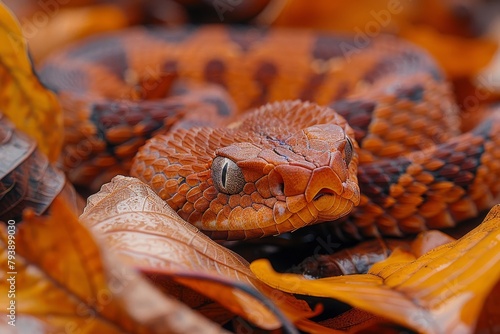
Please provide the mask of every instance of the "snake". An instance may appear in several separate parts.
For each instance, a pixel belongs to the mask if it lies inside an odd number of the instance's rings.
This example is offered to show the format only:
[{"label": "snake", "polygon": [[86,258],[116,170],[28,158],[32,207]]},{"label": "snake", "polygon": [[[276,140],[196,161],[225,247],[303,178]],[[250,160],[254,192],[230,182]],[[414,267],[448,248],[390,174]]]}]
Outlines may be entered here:
[{"label": "snake", "polygon": [[376,236],[403,236],[430,229],[451,227],[498,203],[500,191],[500,131],[499,112],[494,112],[470,132],[460,133],[461,115],[445,75],[425,51],[394,36],[380,35],[365,41],[348,34],[336,34],[305,30],[217,26],[191,26],[178,28],[138,27],[88,38],[54,54],[39,68],[38,74],[43,83],[58,94],[65,114],[65,146],[61,165],[73,183],[88,186],[99,184],[116,174],[130,174],[145,182],[180,216],[214,239],[231,240],[256,238],[289,232],[318,223],[328,224],[340,237],[359,239]]}]

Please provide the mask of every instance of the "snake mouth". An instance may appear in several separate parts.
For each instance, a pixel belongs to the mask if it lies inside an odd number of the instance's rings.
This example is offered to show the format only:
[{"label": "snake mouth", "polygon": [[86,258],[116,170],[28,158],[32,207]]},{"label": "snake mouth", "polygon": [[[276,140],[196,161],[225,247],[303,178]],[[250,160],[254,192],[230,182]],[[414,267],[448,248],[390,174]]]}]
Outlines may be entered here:
[{"label": "snake mouth", "polygon": [[338,219],[348,214],[353,210],[354,204],[351,200],[335,195],[331,195],[323,194],[316,200],[312,203],[318,211],[318,222],[325,221],[330,221]]},{"label": "snake mouth", "polygon": [[314,206],[318,213],[318,221],[329,221],[338,219],[350,213],[354,207],[359,204],[360,197],[359,192],[359,187],[353,182],[348,181],[346,182],[340,183],[340,187],[330,185],[326,187],[316,187],[316,192],[309,203]]},{"label": "snake mouth", "polygon": [[331,189],[327,188],[323,188],[313,197],[312,201],[316,201],[320,199],[320,198],[324,196],[335,195],[340,195]]}]

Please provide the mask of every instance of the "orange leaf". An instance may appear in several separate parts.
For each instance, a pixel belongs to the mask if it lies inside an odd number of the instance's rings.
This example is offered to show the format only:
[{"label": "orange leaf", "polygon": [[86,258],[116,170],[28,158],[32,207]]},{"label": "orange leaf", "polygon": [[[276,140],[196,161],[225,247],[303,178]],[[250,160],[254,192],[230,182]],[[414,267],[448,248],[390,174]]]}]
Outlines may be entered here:
[{"label": "orange leaf", "polygon": [[109,183],[103,186],[100,192],[90,197],[81,218],[96,234],[103,235],[110,249],[114,250],[131,263],[149,274],[172,276],[179,282],[217,301],[233,312],[253,322],[259,327],[267,329],[279,328],[282,324],[261,300],[241,291],[242,285],[256,288],[272,300],[292,320],[308,317],[313,315],[306,303],[299,301],[292,296],[270,288],[260,282],[248,268],[248,263],[241,257],[211,240],[192,225],[184,221],[172,210],[146,185],[137,179],[127,177],[117,176]]},{"label": "orange leaf", "polygon": [[417,27],[409,26],[401,32],[401,36],[426,49],[435,58],[439,65],[443,68],[450,78],[469,77],[473,77],[480,71],[490,63],[498,47],[497,43],[492,40],[484,38],[470,39],[449,35],[441,34],[429,27],[421,26]]},{"label": "orange leaf", "polygon": [[[48,24],[37,30],[35,34],[31,33],[28,42],[33,53],[35,62],[38,63],[49,54],[65,45],[91,35],[124,28],[130,23],[121,7],[110,5],[95,5],[81,8],[68,8],[62,9],[48,21]],[[33,27],[32,20],[27,19],[25,23],[27,31],[32,31],[37,27]]]},{"label": "orange leaf", "polygon": [[[279,274],[273,271],[267,260],[257,260],[251,264],[251,268],[258,278],[271,286],[287,292],[334,298],[347,303],[355,307],[385,318],[418,331],[427,333],[472,332],[487,298],[500,279],[500,204],[492,209],[482,224],[460,239],[435,248],[417,259],[411,254],[396,250],[388,259],[373,266],[367,274],[326,278],[315,280],[308,280],[302,276],[290,274]],[[498,314],[499,303],[493,310],[490,304],[486,311]],[[500,325],[498,317],[488,324],[492,327]]]},{"label": "orange leaf", "polygon": [[[55,332],[106,333],[162,333],[166,332],[179,333],[219,333],[223,331],[220,327],[201,317],[183,304],[164,296],[135,272],[110,254],[106,253],[93,239],[90,233],[77,219],[62,199],[56,198],[53,205],[52,216],[46,217],[35,216],[32,211],[26,212],[23,224],[0,228],[0,263],[9,265],[8,270],[2,270],[2,278],[0,282],[0,301],[2,316],[2,322],[9,321],[25,329],[20,332]],[[14,305],[10,311],[6,306]],[[8,253],[14,247],[16,252]],[[16,235],[11,232],[17,230]]]},{"label": "orange leaf", "polygon": [[2,110],[14,123],[17,127],[35,138],[41,151],[47,155],[51,161],[56,161],[62,146],[63,126],[61,110],[55,95],[51,92],[45,89],[34,74],[32,69],[32,65],[28,57],[26,42],[22,36],[19,25],[2,2],[0,3],[0,106]]}]

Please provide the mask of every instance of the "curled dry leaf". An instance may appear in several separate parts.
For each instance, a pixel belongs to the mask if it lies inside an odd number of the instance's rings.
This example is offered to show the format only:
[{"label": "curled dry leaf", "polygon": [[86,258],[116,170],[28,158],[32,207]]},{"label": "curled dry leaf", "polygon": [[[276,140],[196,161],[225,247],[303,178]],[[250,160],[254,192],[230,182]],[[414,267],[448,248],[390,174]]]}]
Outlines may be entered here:
[{"label": "curled dry leaf", "polygon": [[233,313],[238,314],[262,328],[273,329],[281,327],[283,323],[254,292],[254,296],[241,290],[243,286],[256,288],[275,303],[292,321],[314,315],[305,302],[301,302],[292,296],[270,288],[256,279],[244,259],[208,238],[197,229],[183,220],[172,210],[146,185],[134,178],[117,176],[109,183],[103,186],[100,192],[90,197],[81,218],[95,233],[104,237],[109,248],[114,250],[131,263],[149,274],[154,273],[157,280],[159,276],[168,276],[222,304]]},{"label": "curled dry leaf", "polygon": [[32,65],[28,57],[26,42],[23,37],[19,25],[2,2],[0,2],[0,110],[10,118],[18,128],[35,138],[41,151],[45,153],[51,161],[55,161],[59,155],[62,146],[63,134],[63,125],[61,109],[55,95],[51,92],[45,89],[33,72]]},{"label": "curled dry leaf", "polygon": [[[435,248],[418,258],[410,253],[395,250],[388,259],[373,266],[367,274],[346,276],[308,280],[302,276],[291,274],[279,274],[273,271],[267,260],[257,260],[251,264],[251,268],[258,278],[271,286],[287,292],[334,298],[417,331],[425,333],[449,333],[454,332],[467,333],[479,328],[493,331],[500,329],[500,320],[499,316],[489,318],[489,323],[481,322],[477,323],[477,318],[482,319],[484,312],[491,315],[500,313],[500,304],[498,298],[500,279],[500,205],[496,205],[490,212],[482,224],[460,239]],[[496,294],[497,304],[491,303],[492,294]]]},{"label": "curled dry leaf", "polygon": [[81,212],[83,200],[77,195],[71,184],[67,182],[63,173],[50,164],[46,156],[37,149],[37,145],[34,140],[15,128],[1,113],[0,116],[0,221],[17,220],[21,218],[23,210],[28,207],[32,208],[36,214],[44,213],[58,194],[64,196],[71,205],[74,212]]},{"label": "curled dry leaf", "polygon": [[[2,321],[14,321],[19,332],[42,333],[66,332],[95,333],[220,333],[224,332],[220,327],[195,313],[191,309],[177,301],[164,296],[150,284],[133,270],[97,244],[88,230],[81,224],[62,199],[56,198],[52,207],[52,215],[47,217],[34,216],[33,210],[26,213],[22,224],[4,226],[0,227],[0,262],[10,265],[7,271],[3,266],[0,284],[0,300]],[[11,311],[5,305],[15,305],[15,316],[11,318]],[[11,246],[15,244],[15,254],[7,252]],[[8,296],[11,290],[15,295]]]}]

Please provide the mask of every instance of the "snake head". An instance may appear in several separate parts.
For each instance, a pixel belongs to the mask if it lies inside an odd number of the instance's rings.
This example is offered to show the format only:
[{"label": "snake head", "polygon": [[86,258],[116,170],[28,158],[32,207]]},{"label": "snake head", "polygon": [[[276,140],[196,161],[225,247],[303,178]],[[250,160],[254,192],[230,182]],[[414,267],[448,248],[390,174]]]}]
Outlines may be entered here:
[{"label": "snake head", "polygon": [[[322,221],[335,220],[349,213],[360,200],[360,192],[357,183],[357,144],[346,135],[344,127],[333,124],[323,124],[309,127],[298,132],[285,140],[268,139],[264,149],[260,144],[246,142],[233,144],[217,150],[211,168],[211,177],[215,188],[221,194],[220,198],[232,207],[225,225],[228,230],[244,229],[246,238],[292,231],[301,227]],[[197,225],[203,229],[204,225]]]},{"label": "snake head", "polygon": [[213,238],[231,240],[253,238],[293,231],[301,227],[323,221],[334,220],[349,213],[360,200],[360,193],[357,183],[358,145],[353,139],[355,134],[343,118],[330,109],[309,103],[297,101],[285,101],[264,106],[252,113],[232,128],[196,128],[189,130],[179,129],[167,135],[157,135],[138,151],[131,173],[150,185],[180,216]]}]

